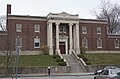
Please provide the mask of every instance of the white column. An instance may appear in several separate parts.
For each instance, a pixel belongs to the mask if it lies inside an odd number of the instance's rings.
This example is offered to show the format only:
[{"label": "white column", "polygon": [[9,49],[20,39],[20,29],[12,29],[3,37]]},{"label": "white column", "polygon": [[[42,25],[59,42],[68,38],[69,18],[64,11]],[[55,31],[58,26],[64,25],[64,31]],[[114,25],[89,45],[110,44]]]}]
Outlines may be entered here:
[{"label": "white column", "polygon": [[72,41],[72,27],[73,23],[69,23],[69,47],[70,45],[69,50],[69,54],[71,54],[73,44]]},{"label": "white column", "polygon": [[73,47],[75,48],[72,49],[76,49],[76,27],[73,27],[73,45],[74,43]]},{"label": "white column", "polygon": [[52,31],[52,23],[50,22],[48,23],[47,32],[47,42],[49,49],[49,54],[52,55],[53,53],[53,42],[52,44],[53,39],[52,36],[53,38]]},{"label": "white column", "polygon": [[80,42],[79,37],[79,23],[76,23],[76,34],[75,32],[76,36],[76,53],[79,54],[80,52],[80,44],[79,40]]},{"label": "white column", "polygon": [[60,23],[57,22],[56,25],[56,52],[60,53],[59,44],[59,27]]}]

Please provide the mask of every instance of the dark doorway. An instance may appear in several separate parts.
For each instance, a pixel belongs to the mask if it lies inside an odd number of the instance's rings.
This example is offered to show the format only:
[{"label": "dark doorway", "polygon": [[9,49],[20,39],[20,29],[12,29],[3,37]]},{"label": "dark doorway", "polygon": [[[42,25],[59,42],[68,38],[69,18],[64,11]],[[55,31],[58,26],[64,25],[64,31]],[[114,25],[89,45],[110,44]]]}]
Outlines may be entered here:
[{"label": "dark doorway", "polygon": [[65,42],[60,42],[59,44],[60,50],[61,55],[62,54],[66,54],[65,47],[66,49]]}]

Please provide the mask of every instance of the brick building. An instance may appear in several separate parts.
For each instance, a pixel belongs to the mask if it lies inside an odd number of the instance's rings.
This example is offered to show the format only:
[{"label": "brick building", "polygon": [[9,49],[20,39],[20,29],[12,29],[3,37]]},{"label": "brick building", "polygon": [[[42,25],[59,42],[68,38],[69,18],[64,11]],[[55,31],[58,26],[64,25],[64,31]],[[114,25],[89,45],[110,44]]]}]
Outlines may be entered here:
[{"label": "brick building", "polygon": [[[84,48],[87,53],[100,53],[104,52],[105,53],[109,53],[113,52],[120,53],[120,35],[111,35],[107,33],[107,29],[108,23],[107,25],[107,20],[88,19],[82,19],[77,16],[79,15],[72,15],[65,12],[59,13],[50,13],[46,16],[37,16],[19,15],[12,15],[11,12],[11,5],[7,5],[7,29],[8,31],[4,33],[0,32],[0,41],[2,41],[4,41],[0,43],[0,49],[2,50],[6,50],[5,46],[3,49],[3,45],[2,43],[6,43],[5,40],[2,39],[5,38],[9,39],[9,46],[11,50],[15,50],[16,48],[16,41],[19,37],[19,44],[22,51],[22,53],[30,53],[30,52],[34,53],[38,53],[42,50],[40,48],[43,46],[47,45],[49,48],[49,54],[61,53],[62,54],[69,54],[74,51],[74,52],[79,53]],[[7,44],[3,44],[6,46],[8,46]]]}]

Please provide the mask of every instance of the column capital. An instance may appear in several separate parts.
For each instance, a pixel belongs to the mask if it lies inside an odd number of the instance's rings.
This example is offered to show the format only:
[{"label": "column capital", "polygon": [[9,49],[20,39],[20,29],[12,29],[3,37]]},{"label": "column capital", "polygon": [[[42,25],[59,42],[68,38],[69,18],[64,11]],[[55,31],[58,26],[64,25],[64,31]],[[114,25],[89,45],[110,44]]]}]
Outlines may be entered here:
[{"label": "column capital", "polygon": [[54,22],[47,22],[47,24],[52,24]]},{"label": "column capital", "polygon": [[73,24],[74,23],[69,23],[69,26],[72,26]]},{"label": "column capital", "polygon": [[47,22],[47,26],[52,26],[52,22]]},{"label": "column capital", "polygon": [[59,25],[60,25],[60,22],[57,22],[54,24]]}]

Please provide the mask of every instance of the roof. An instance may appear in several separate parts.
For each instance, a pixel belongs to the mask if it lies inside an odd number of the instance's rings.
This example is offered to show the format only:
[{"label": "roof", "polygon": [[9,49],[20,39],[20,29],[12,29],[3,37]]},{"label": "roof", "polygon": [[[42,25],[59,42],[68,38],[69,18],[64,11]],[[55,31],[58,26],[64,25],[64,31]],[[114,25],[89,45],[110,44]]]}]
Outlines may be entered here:
[{"label": "roof", "polygon": [[[106,19],[100,19],[102,20],[96,19],[83,19],[79,18],[78,19],[78,15],[73,15],[63,12],[61,13],[57,13],[59,14],[57,15],[63,16],[63,15],[68,17],[68,15],[73,17],[75,18],[73,18],[69,19],[71,18],[61,17],[63,18],[60,17],[56,18],[58,17],[53,17],[52,19],[57,20],[61,19],[59,20],[66,20],[64,19],[69,20],[75,20],[79,21],[83,23],[99,23],[108,24]],[[23,15],[13,15],[9,14],[8,17],[8,19],[19,19],[17,18],[25,20],[26,18],[26,20],[30,20],[31,17],[31,20],[42,20],[46,21],[51,18],[48,18],[48,16],[37,16]],[[50,13],[50,14],[48,14],[49,15],[51,14],[54,15],[56,16],[57,14]],[[76,16],[77,18],[75,19]]]}]

